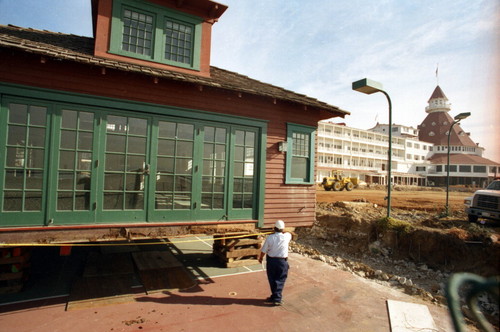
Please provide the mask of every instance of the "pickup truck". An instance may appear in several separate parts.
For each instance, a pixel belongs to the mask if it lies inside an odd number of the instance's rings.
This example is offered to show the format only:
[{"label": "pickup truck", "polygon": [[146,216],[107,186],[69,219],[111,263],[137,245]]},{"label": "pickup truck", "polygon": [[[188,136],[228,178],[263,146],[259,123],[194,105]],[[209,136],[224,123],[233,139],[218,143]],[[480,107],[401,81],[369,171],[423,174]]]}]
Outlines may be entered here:
[{"label": "pickup truck", "polygon": [[477,222],[479,218],[489,219],[493,220],[500,221],[500,180],[495,180],[488,185],[485,189],[476,191],[472,196],[464,199],[465,209],[468,216],[468,220],[471,222]]}]

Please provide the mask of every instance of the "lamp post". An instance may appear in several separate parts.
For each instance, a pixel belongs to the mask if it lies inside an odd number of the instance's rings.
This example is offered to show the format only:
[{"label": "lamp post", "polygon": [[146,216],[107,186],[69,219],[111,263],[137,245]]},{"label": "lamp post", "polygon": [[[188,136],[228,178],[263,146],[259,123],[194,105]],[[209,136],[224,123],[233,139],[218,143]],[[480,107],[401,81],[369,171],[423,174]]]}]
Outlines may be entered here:
[{"label": "lamp post", "polygon": [[389,135],[388,158],[388,175],[387,198],[387,217],[390,218],[391,204],[391,195],[392,179],[391,175],[392,165],[392,103],[389,95],[384,91],[381,83],[366,78],[352,83],[352,88],[353,90],[367,94],[372,94],[378,92],[383,93],[386,97],[388,102],[389,110]]},{"label": "lamp post", "polygon": [[445,216],[449,216],[449,185],[450,175],[449,177],[450,171],[450,139],[453,127],[462,120],[470,116],[472,114],[469,112],[463,112],[465,113],[460,113],[454,117],[454,120],[450,127],[450,128],[448,132],[447,145],[447,167],[446,188],[446,195],[445,212]]}]

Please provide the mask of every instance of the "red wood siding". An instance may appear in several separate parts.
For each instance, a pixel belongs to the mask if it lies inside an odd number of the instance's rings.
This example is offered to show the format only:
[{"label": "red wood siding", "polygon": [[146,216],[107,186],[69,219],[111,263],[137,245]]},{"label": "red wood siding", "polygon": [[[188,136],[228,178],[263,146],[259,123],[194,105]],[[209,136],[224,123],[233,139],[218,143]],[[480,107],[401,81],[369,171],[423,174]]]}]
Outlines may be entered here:
[{"label": "red wood siding", "polygon": [[285,154],[278,151],[278,142],[286,140],[286,123],[289,122],[316,127],[319,120],[331,115],[314,110],[304,110],[304,106],[280,101],[275,101],[271,98],[242,94],[231,91],[197,86],[193,84],[161,80],[157,83],[150,77],[108,69],[103,75],[101,68],[48,59],[42,64],[39,56],[16,54],[7,57],[4,51],[0,61],[0,77],[2,81],[57,90],[145,102],[261,119],[268,121],[266,164],[265,207],[264,217],[266,227],[272,226],[276,219],[283,219],[290,226],[298,226],[311,225],[315,219],[315,185],[285,185]]}]

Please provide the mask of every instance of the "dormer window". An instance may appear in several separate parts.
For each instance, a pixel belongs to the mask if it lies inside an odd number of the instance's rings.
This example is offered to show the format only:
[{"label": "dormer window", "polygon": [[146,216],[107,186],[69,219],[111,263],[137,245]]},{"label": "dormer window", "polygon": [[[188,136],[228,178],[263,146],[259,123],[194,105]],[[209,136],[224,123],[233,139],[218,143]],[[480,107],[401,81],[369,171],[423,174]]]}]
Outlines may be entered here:
[{"label": "dormer window", "polygon": [[167,19],[165,23],[165,31],[166,36],[165,51],[165,59],[182,63],[189,64],[192,62],[193,38],[193,28],[189,25],[180,23]]},{"label": "dormer window", "polygon": [[153,16],[140,13],[140,12],[125,9],[123,13],[123,21],[122,44],[122,50],[144,55],[151,56],[153,43],[153,31],[154,27],[153,22]]},{"label": "dormer window", "polygon": [[135,0],[116,0],[113,5],[113,14],[111,32],[110,52],[119,55],[166,64],[189,69],[199,70],[200,65],[201,31],[202,19],[198,17],[159,6],[153,4]]}]

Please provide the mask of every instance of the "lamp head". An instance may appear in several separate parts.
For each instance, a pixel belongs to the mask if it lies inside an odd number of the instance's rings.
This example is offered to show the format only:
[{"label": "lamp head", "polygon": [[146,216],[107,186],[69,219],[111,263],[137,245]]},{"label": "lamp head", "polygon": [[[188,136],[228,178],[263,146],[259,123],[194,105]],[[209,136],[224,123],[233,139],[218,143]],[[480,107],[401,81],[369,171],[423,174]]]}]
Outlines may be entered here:
[{"label": "lamp head", "polygon": [[353,90],[367,94],[370,94],[383,91],[383,87],[381,83],[365,78],[352,83],[352,88]]},{"label": "lamp head", "polygon": [[472,114],[469,112],[463,112],[465,113],[460,113],[454,117],[454,121],[455,120],[459,121],[464,119],[470,116]]}]

